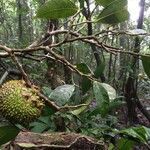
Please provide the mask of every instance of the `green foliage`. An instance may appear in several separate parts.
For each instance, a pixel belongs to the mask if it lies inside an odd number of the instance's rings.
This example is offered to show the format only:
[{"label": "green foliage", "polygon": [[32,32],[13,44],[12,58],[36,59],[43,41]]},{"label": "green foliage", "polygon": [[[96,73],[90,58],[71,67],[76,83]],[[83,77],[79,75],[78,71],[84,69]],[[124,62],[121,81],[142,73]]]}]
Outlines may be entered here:
[{"label": "green foliage", "polygon": [[96,100],[96,106],[89,114],[89,116],[93,116],[93,115],[95,116],[99,114],[103,115],[102,116],[102,117],[106,117],[109,113],[110,112],[119,107],[123,105],[126,102],[121,101],[122,97],[116,97],[116,92],[114,88],[109,85],[105,83],[100,83],[96,81],[94,81],[93,86],[93,90]]},{"label": "green foliage", "polygon": [[76,109],[71,111],[72,114],[76,116],[77,116],[84,112],[88,109],[90,104],[92,100],[92,96],[90,95],[89,95],[85,97],[84,99],[84,103],[83,107],[82,105]]},{"label": "green foliage", "polygon": [[[150,65],[150,49],[146,47],[144,47],[141,51],[142,54],[147,55],[147,56],[141,56],[143,67],[145,72],[150,79],[150,66],[149,68]],[[142,30],[142,32],[141,30],[138,32],[141,32],[145,33],[146,32]],[[147,57],[148,55],[149,57]]]},{"label": "green foliage", "polygon": [[127,5],[127,0],[95,0],[97,3],[98,4],[105,7],[114,3],[117,4],[117,2],[121,4],[118,5],[122,6],[122,7]]},{"label": "green foliage", "polygon": [[[128,139],[122,138],[119,140],[118,139],[117,146],[119,149],[120,150],[133,150],[133,145],[134,147],[135,142]],[[114,146],[113,145],[113,150],[114,150]]]},{"label": "green foliage", "polygon": [[109,98],[110,101],[114,100],[114,98],[115,100],[117,96],[116,91],[111,85],[104,83],[100,83],[105,89],[107,91]]},{"label": "green foliage", "polygon": [[103,86],[101,85],[102,84],[96,81],[94,81],[93,84],[93,90],[96,100],[98,107],[99,105],[99,110],[102,116],[104,116],[108,113],[107,112],[109,105],[109,97],[107,92]]},{"label": "green foliage", "polygon": [[[150,78],[150,57],[142,56],[142,62],[144,70],[148,77]],[[150,55],[149,54],[149,56],[150,56]]]},{"label": "green foliage", "polygon": [[73,85],[65,84],[67,85],[58,86],[56,89],[52,90],[50,89],[52,88],[47,87],[43,87],[42,90],[45,95],[50,99],[54,100],[55,101],[57,105],[62,106],[66,104],[70,99],[74,92],[75,88],[75,86]]},{"label": "green foliage", "polygon": [[105,68],[105,61],[104,61],[99,65],[97,66],[94,72],[94,74],[95,78],[99,78],[104,72]]},{"label": "green foliage", "polygon": [[121,138],[117,141],[117,147],[121,150],[125,150],[127,149],[132,150],[134,145],[141,143],[142,143],[148,146],[149,148],[148,144],[149,146],[148,142],[150,138],[150,128],[144,127],[145,126],[142,126],[138,127],[133,127],[126,129],[118,131],[117,135],[118,134],[120,134]]},{"label": "green foliage", "polygon": [[41,133],[49,129],[51,124],[52,124],[50,120],[50,116],[41,116],[36,122],[32,122],[30,125],[31,131],[34,132]]},{"label": "green foliage", "polygon": [[[91,88],[92,84],[90,80],[86,77],[82,77],[82,85],[81,86],[83,94],[84,94]],[[76,65],[78,70],[84,74],[91,75],[92,73],[92,72],[89,67],[89,66],[84,63],[80,63],[82,64],[78,64]]]},{"label": "green foliage", "polygon": [[42,87],[42,90],[43,94],[47,96],[48,97],[51,93],[53,90],[49,87],[44,87],[46,86]]},{"label": "green foliage", "polygon": [[76,6],[72,1],[68,0],[50,0],[44,4],[39,8],[37,12],[36,17],[41,18],[52,19],[65,18],[73,15],[77,12],[78,8]]},{"label": "green foliage", "polygon": [[127,138],[132,137],[133,139],[133,141],[138,141],[148,145],[148,140],[150,140],[150,128],[144,127],[145,126],[142,126],[138,127],[134,127],[127,129],[125,129],[119,132],[119,133],[130,137]]},{"label": "green foliage", "polygon": [[78,64],[76,65],[78,70],[85,74],[91,74],[92,72],[87,64],[83,63]]},{"label": "green foliage", "polygon": [[[27,67],[26,70],[32,80],[39,85],[43,86],[42,92],[43,90],[44,95],[61,107],[67,106],[68,109],[62,110],[57,112],[48,106],[45,106],[41,115],[35,122],[30,123],[30,131],[40,133],[53,131],[54,132],[57,126],[55,120],[61,118],[64,120],[63,124],[69,132],[71,131],[80,133],[95,137],[96,138],[101,139],[101,138],[110,143],[110,149],[115,149],[117,144],[118,150],[132,150],[135,144],[143,143],[148,146],[148,141],[150,138],[150,129],[142,126],[121,130],[120,131],[114,128],[119,126],[117,125],[118,119],[113,115],[114,109],[121,107],[124,103],[123,98],[116,96],[119,92],[109,85],[105,83],[101,83],[96,81],[93,82],[86,77],[82,76],[81,79],[81,85],[77,85],[78,91],[76,89],[74,85],[66,85],[60,86],[53,90],[50,88],[44,76],[48,66],[46,60],[41,57],[45,54],[40,51],[30,55],[30,53],[23,56],[33,58],[36,56],[37,60],[41,60],[40,63],[27,60],[28,61],[23,61],[23,66]],[[42,28],[44,27],[47,21],[43,22],[43,20],[32,20],[33,15],[37,8],[41,4],[41,0],[36,0],[26,3],[26,0],[22,6],[31,6],[29,7],[21,7],[24,9],[17,12],[19,14],[13,13],[16,9],[16,3],[11,4],[9,1],[5,3],[10,3],[7,9],[5,6],[0,16],[0,18],[7,18],[0,28],[1,37],[5,37],[1,41],[5,44],[8,40],[11,47],[16,47],[15,41],[19,41],[22,46],[25,41],[29,38],[30,42],[43,32]],[[99,66],[95,67],[95,59],[92,58],[93,54],[90,50],[90,44],[83,44],[80,42],[74,42],[73,44],[75,51],[70,50],[68,45],[67,50],[69,49],[69,60],[73,58],[72,62],[75,63],[79,60],[79,62],[86,62],[75,65],[76,67],[82,74],[91,75],[99,80],[100,76],[105,73],[104,70],[108,71],[107,69],[108,55],[104,52],[98,54],[103,55],[107,60],[102,62]],[[75,14],[78,9],[75,3],[79,2],[81,11],[82,12],[87,9],[85,0],[50,0],[38,8],[36,16],[38,18],[53,19],[66,18]],[[98,13],[97,22],[101,23],[114,25],[128,19],[129,15],[127,8],[127,0],[95,0],[98,5],[103,6],[102,11]],[[95,37],[101,42],[103,42],[109,45],[117,47],[119,42],[117,32],[117,30],[112,29],[112,34],[109,34],[108,30],[111,30],[111,28],[106,29],[106,25],[93,24],[93,34],[94,38],[98,32],[102,33]],[[82,37],[87,35],[87,28],[82,24],[85,20],[81,12],[73,21],[73,27],[67,19],[64,26],[64,20],[60,20],[59,23],[60,30],[65,29],[79,33]],[[0,128],[0,144],[3,144],[14,138],[20,130],[14,126],[4,126]],[[22,18],[26,18],[24,22],[22,19],[22,24],[27,23],[21,26],[25,30],[24,36],[29,31],[31,31],[31,35],[26,36],[21,42],[19,39],[18,30],[18,22],[15,21],[18,17],[18,14],[22,15]],[[149,78],[150,77],[149,58],[143,56],[142,59],[143,67]],[[133,30],[126,33],[132,36],[134,35],[143,34],[143,31],[139,30]],[[53,44],[63,41],[65,36],[64,35],[58,35],[58,41],[55,39]],[[91,14],[91,22],[96,17],[95,14],[96,11]],[[125,70],[130,69],[127,60]],[[119,69],[121,68],[115,68],[115,61],[113,60],[112,68]],[[28,10],[32,8],[31,14],[28,13],[23,10]],[[66,54],[64,48],[62,44],[62,54]],[[112,139],[117,142],[113,146],[112,140]],[[68,31],[68,39],[74,37],[69,35]],[[74,93],[78,93],[75,98]],[[129,39],[129,43],[133,42]],[[115,75],[113,79],[117,79]],[[9,25],[14,24],[14,27]],[[29,30],[26,30],[28,26]],[[9,38],[9,32],[11,33]],[[34,35],[35,32],[38,35]],[[72,79],[75,79],[74,75]],[[106,82],[108,81],[106,76]],[[30,24],[26,27],[29,22]],[[115,69],[114,71],[119,72]],[[103,50],[103,48],[98,50]],[[112,57],[113,59],[117,57]],[[89,38],[89,40],[93,40]]]},{"label": "green foliage", "polygon": [[0,129],[0,145],[4,144],[10,141],[16,137],[20,131],[20,129],[16,128],[18,127],[8,125],[6,126],[1,126]]},{"label": "green foliage", "polygon": [[[98,66],[96,68],[94,72],[95,73],[93,73],[87,64],[83,63],[78,64],[76,65],[78,70],[84,74],[88,75],[92,75],[96,78],[99,78],[102,74],[104,71],[105,67],[105,63],[104,62],[102,63]],[[87,91],[89,91],[92,86],[92,84],[91,80],[90,80],[86,77],[82,77],[82,82],[81,86],[83,95],[84,93],[85,95]]]},{"label": "green foliage", "polygon": [[80,8],[83,9],[84,8],[84,4],[85,0],[78,0],[80,4]]},{"label": "green foliage", "polygon": [[[98,19],[99,22],[107,24],[116,24],[124,21],[128,19],[129,17],[129,13],[126,7],[127,5],[127,0],[116,0],[108,4],[108,2],[106,7],[104,7],[104,8],[99,15],[97,19]],[[106,5],[106,1],[103,1],[102,4]]]},{"label": "green foliage", "polygon": [[115,1],[116,0],[111,1],[113,0],[95,0],[98,5],[105,7],[107,6],[111,3]]},{"label": "green foliage", "polygon": [[120,97],[118,97],[116,98],[111,101],[110,100],[109,107],[108,111],[110,112],[114,110],[115,109],[122,107],[125,103],[125,102],[121,100],[124,98]]}]

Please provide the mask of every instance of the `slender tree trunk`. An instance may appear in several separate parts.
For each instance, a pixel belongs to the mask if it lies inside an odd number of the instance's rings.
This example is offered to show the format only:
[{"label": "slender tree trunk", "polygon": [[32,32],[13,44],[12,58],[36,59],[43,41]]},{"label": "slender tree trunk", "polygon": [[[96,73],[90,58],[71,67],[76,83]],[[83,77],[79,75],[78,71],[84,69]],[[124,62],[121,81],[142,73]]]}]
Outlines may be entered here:
[{"label": "slender tree trunk", "polygon": [[21,0],[17,0],[17,2],[16,0],[17,4],[18,18],[18,33],[19,41],[22,42],[23,40],[23,31],[22,20],[22,16],[21,12],[22,8]]},{"label": "slender tree trunk", "polygon": [[[54,61],[49,59],[47,59],[47,70],[46,75],[47,79],[50,84],[51,88],[54,89],[58,86],[62,84],[63,80],[60,79],[60,75],[59,68],[58,64]],[[58,26],[58,20],[49,20],[47,23],[47,33],[53,31],[53,30],[57,30]],[[56,36],[52,37],[49,37],[49,34],[45,34],[45,36],[43,40],[44,41],[46,41],[42,44],[45,46],[47,46],[53,43],[53,42],[57,41],[57,37]],[[45,54],[48,54],[46,51]]]},{"label": "slender tree trunk", "polygon": [[[132,60],[132,64],[131,68],[132,70],[129,74],[129,76],[126,83],[125,88],[125,96],[127,104],[128,110],[128,118],[130,123],[133,124],[139,121],[138,120],[136,109],[138,97],[137,94],[137,80],[138,66],[139,60],[138,56],[133,56]],[[143,24],[144,12],[145,0],[141,0],[140,3],[141,9],[138,21],[137,29],[142,29]],[[140,49],[140,40],[137,36],[135,39],[134,53],[139,53]]]},{"label": "slender tree trunk", "polygon": [[[128,56],[122,53],[120,53],[119,62],[119,75],[118,80],[119,80],[121,81],[120,86],[121,87],[119,92],[123,93],[124,88],[127,76],[126,77],[127,69],[127,64],[128,66],[127,62],[129,62],[129,60]],[[124,49],[129,50],[128,45],[128,40],[126,35],[121,35],[119,39],[120,44],[120,48],[121,47]],[[120,30],[126,30],[127,28],[127,23],[125,22],[123,23],[121,23],[120,26]]]},{"label": "slender tree trunk", "polygon": [[[70,45],[64,48],[64,55],[67,60],[72,63],[73,60],[72,59],[73,55],[72,57],[73,48],[73,44],[71,42]],[[72,82],[72,73],[70,69],[65,65],[64,66],[64,71],[65,83],[67,84],[71,84]],[[67,29],[68,27],[68,23],[66,19],[66,22],[64,26],[64,29]]]},{"label": "slender tree trunk", "polygon": [[[96,45],[90,44],[92,50],[96,61],[97,66],[99,66],[102,62],[102,61],[99,55],[96,47],[94,46]],[[87,11],[84,7],[83,10],[83,14],[88,21],[91,21],[91,16],[90,5],[89,0],[85,0],[87,5]],[[90,22],[88,22],[87,24],[88,28],[87,26],[88,32],[87,30],[88,34],[88,35],[92,35],[93,33],[92,23]],[[101,74],[100,77],[101,81],[104,82],[105,82],[105,78],[104,74]]]}]

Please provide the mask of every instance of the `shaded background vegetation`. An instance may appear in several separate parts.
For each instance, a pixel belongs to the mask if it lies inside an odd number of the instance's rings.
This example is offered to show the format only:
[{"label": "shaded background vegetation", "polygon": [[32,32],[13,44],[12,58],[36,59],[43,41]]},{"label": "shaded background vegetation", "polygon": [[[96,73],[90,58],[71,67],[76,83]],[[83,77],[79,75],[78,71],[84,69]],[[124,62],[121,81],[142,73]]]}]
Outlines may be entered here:
[{"label": "shaded background vegetation", "polygon": [[[148,77],[145,73],[142,65],[141,58],[138,54],[144,51],[149,54],[150,15],[144,16],[144,12],[148,12],[150,1],[140,1],[141,11],[139,14],[139,18],[137,23],[127,20],[117,24],[112,24],[114,18],[110,18],[98,23],[92,22],[103,8],[102,6],[93,5],[94,1],[84,0],[74,1],[81,11],[72,18],[62,19],[39,19],[35,17],[38,8],[45,3],[45,0],[7,0],[9,1],[1,0],[0,3],[0,44],[15,49],[20,49],[31,48],[35,45],[39,45],[48,46],[63,41],[61,44],[51,49],[60,56],[64,56],[62,60],[66,60],[84,74],[92,74],[92,76],[100,81],[111,85],[116,91],[117,98],[121,98],[121,103],[115,105],[121,108],[116,108],[112,111],[108,110],[110,114],[104,119],[95,109],[93,112],[93,105],[97,105],[91,91],[92,84],[88,78],[73,72],[65,63],[61,63],[53,58],[49,59],[47,56],[53,56],[46,51],[29,52],[27,55],[21,55],[18,58],[31,81],[36,85],[40,87],[45,95],[49,96],[52,90],[62,85],[67,84],[75,85],[75,90],[70,101],[66,104],[77,105],[84,103],[88,104],[90,98],[92,113],[87,110],[79,120],[68,113],[63,114],[59,112],[54,115],[48,108],[48,114],[52,115],[51,121],[57,119],[62,122],[58,124],[54,121],[50,126],[47,119],[45,125],[36,122],[32,124],[32,131],[38,132],[42,132],[46,130],[54,130],[62,131],[66,130],[80,132],[86,134],[101,137],[103,131],[99,131],[106,127],[112,127],[119,128],[126,127],[130,125],[141,124],[149,127],[150,115],[149,117],[150,105],[150,81]],[[13,63],[9,57],[3,57],[1,54],[0,59],[0,76],[2,77],[7,70],[11,72],[6,80],[23,78],[22,77],[15,63]],[[53,37],[48,34],[57,30],[73,32],[83,36],[95,36],[103,46],[99,47],[91,43],[85,42],[81,40],[66,42],[62,40],[69,38],[72,39],[74,35],[69,35],[55,34]],[[93,130],[96,126],[100,130]],[[111,25],[105,24],[105,21],[109,23]],[[57,104],[62,105],[58,102],[56,101]],[[73,124],[69,122],[73,120]],[[86,124],[82,125],[83,121]],[[72,130],[72,125],[74,129]]]}]

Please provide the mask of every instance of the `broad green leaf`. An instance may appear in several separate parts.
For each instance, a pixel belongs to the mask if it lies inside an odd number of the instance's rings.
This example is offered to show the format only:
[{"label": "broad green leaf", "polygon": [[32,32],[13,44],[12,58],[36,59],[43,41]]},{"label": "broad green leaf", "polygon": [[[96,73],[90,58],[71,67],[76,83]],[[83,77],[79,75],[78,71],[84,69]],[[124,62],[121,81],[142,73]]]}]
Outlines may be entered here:
[{"label": "broad green leaf", "polygon": [[117,100],[113,100],[115,101],[110,101],[109,106],[109,111],[111,111],[117,108],[119,108],[125,104],[125,102]]},{"label": "broad green leaf", "polygon": [[40,122],[33,122],[33,124],[32,122],[30,126],[33,126],[31,130],[32,132],[41,133],[45,131],[47,129],[48,129],[49,126],[47,124]]},{"label": "broad green leaf", "polygon": [[74,15],[77,11],[78,10],[75,4],[70,0],[50,0],[48,1],[39,8],[37,12],[36,17],[40,18],[53,19],[65,18],[70,16]]},{"label": "broad green leaf", "polygon": [[87,79],[89,78],[83,77],[82,80],[82,86],[81,84],[82,89],[82,93],[85,94],[92,86],[91,80]]},{"label": "broad green leaf", "polygon": [[134,127],[122,130],[122,131],[119,132],[123,134],[124,134],[139,140],[141,142],[146,144],[150,138],[150,128],[149,128],[142,126],[140,127]]},{"label": "broad green leaf", "polygon": [[77,69],[83,73],[86,74],[91,74],[92,72],[87,64],[83,63],[79,63],[81,64],[76,64]]},{"label": "broad green leaf", "polygon": [[[99,114],[101,114],[101,111],[102,113],[101,107],[97,107],[87,115],[89,116],[87,117],[95,116]],[[107,110],[106,113],[108,112]]]},{"label": "broad green leaf", "polygon": [[90,104],[92,99],[91,98],[89,95],[85,103],[83,103],[87,105],[86,106],[82,106],[70,112],[72,113],[72,114],[77,116],[78,115],[85,111],[89,106],[89,104]]},{"label": "broad green leaf", "polygon": [[42,114],[42,116],[50,116],[54,114],[56,110],[53,109],[46,105],[43,109]]},{"label": "broad green leaf", "polygon": [[50,120],[50,116],[42,116],[38,118],[38,120],[48,125],[51,123]]},{"label": "broad green leaf", "polygon": [[95,97],[99,105],[101,105],[105,102],[107,104],[109,104],[109,96],[106,90],[102,85],[103,84],[96,81],[94,81],[93,84],[93,89]]},{"label": "broad green leaf", "polygon": [[117,0],[95,0],[97,4],[101,5],[99,6],[104,6],[105,7],[109,5],[111,3]]},{"label": "broad green leaf", "polygon": [[109,24],[114,25],[125,21],[129,19],[129,12],[125,9],[127,8],[124,8],[115,12],[113,13],[115,14],[111,14],[107,16],[103,16],[103,14],[101,14],[98,16],[99,20],[99,22],[106,24]]},{"label": "broad green leaf", "polygon": [[144,143],[148,142],[149,139],[150,141],[150,128],[149,128],[142,126],[140,127],[134,127],[133,129],[139,136],[140,134],[140,139],[143,140]]},{"label": "broad green leaf", "polygon": [[17,136],[20,131],[20,129],[14,126],[10,126],[8,125],[6,126],[1,126],[0,129],[0,145],[4,144],[12,140]]},{"label": "broad green leaf", "polygon": [[[113,10],[117,10],[122,7],[123,7],[127,6],[128,2],[127,0],[96,0],[96,2],[100,5],[101,5],[105,7],[112,7]],[[117,6],[117,4],[118,4],[118,5]],[[118,7],[119,7],[120,8],[118,8]]]},{"label": "broad green leaf", "polygon": [[73,93],[75,89],[75,87],[76,86],[67,84],[65,85],[60,86],[53,90],[49,96],[49,98],[54,100],[55,101],[57,105],[62,106],[66,104],[70,99],[73,94]]},{"label": "broad green leaf", "polygon": [[[84,95],[92,86],[92,83],[91,82],[87,77],[83,77],[82,80],[82,91]],[[83,73],[86,74],[92,74],[92,72],[89,67],[90,66],[88,66],[84,63],[80,63],[82,64],[78,64],[76,65],[78,70]]]},{"label": "broad green leaf", "polygon": [[129,17],[129,13],[126,6],[127,5],[127,1],[125,0],[115,0],[102,10],[97,19],[98,19],[99,22],[109,24],[116,24],[124,21],[128,19]]},{"label": "broad green leaf", "polygon": [[129,139],[123,138],[119,139],[117,142],[117,146],[119,150],[133,150],[133,145],[134,147],[135,142]]},{"label": "broad green leaf", "polygon": [[77,116],[78,115],[85,111],[87,109],[88,105],[86,106],[82,106],[70,112],[72,113],[72,114]]},{"label": "broad green leaf", "polygon": [[115,99],[117,95],[116,91],[113,87],[108,84],[104,83],[102,83],[100,84],[104,87],[108,94],[110,102],[111,101]]},{"label": "broad green leaf", "polygon": [[[150,57],[142,56],[141,59],[142,57],[142,62],[144,70],[148,77],[150,78]],[[150,56],[150,55],[149,54],[149,56]]]},{"label": "broad green leaf", "polygon": [[97,104],[100,109],[102,117],[103,116],[105,116],[107,114],[109,106],[109,96],[107,92],[103,86],[101,85],[102,84],[96,81],[94,81],[93,84],[93,90],[96,100]]},{"label": "broad green leaf", "polygon": [[50,87],[42,87],[42,93],[43,91],[44,95],[49,96],[51,94],[52,90]]}]

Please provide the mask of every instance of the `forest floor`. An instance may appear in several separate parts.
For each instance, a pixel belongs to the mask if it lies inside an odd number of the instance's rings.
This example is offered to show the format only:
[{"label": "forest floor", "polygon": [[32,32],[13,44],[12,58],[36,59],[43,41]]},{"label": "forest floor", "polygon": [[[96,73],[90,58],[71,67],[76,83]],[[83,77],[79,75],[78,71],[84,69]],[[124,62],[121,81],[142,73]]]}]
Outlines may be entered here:
[{"label": "forest floor", "polygon": [[[121,128],[128,127],[129,125],[128,119],[127,116],[127,107],[125,106],[120,109],[118,110],[117,111],[118,124],[119,128]],[[147,118],[143,115],[139,109],[136,109],[137,113],[137,116],[139,120],[139,123],[137,124],[135,122],[135,125],[139,125],[143,125],[147,127],[150,127],[150,123]],[[150,112],[150,99],[143,99],[141,100],[140,100],[145,109],[148,110],[149,114]]]}]

